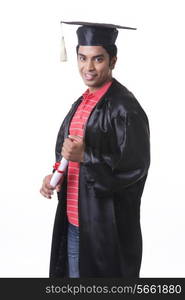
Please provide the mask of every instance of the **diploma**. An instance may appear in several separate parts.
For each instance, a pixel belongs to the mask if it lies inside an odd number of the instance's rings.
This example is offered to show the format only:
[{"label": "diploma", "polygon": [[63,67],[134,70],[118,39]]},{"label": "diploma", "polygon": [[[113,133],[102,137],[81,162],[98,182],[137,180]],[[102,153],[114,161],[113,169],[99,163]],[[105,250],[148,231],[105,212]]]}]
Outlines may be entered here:
[{"label": "diploma", "polygon": [[54,187],[54,189],[64,174],[68,164],[68,161],[63,157],[61,161],[62,162],[58,162],[53,166],[55,170],[55,171],[52,176],[50,181],[50,185]]}]

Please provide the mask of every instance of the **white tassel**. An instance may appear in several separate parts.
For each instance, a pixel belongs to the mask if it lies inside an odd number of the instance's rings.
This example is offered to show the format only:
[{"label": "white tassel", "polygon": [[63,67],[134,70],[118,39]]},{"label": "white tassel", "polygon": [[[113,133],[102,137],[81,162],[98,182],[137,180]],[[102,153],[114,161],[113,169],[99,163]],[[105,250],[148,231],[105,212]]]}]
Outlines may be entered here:
[{"label": "white tassel", "polygon": [[67,61],[67,52],[66,51],[64,38],[62,35],[61,41],[61,45],[60,48],[61,46],[60,51],[60,61],[63,62]]},{"label": "white tassel", "polygon": [[[67,61],[67,54],[65,44],[63,33],[62,34],[61,40],[60,51],[60,61],[63,62]],[[61,24],[61,32],[62,30],[62,22]]]}]

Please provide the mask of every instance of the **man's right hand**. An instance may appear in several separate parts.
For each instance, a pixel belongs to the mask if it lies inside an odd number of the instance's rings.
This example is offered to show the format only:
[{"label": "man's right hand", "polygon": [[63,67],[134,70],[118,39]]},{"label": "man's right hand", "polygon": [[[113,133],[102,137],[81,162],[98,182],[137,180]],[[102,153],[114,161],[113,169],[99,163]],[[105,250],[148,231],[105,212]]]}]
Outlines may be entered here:
[{"label": "man's right hand", "polygon": [[63,179],[62,177],[62,181],[57,184],[58,185],[54,188],[50,185],[50,181],[53,174],[49,174],[51,175],[48,175],[44,178],[42,186],[40,190],[40,193],[45,197],[49,199],[51,199],[52,196],[55,189],[58,193],[60,190],[62,185]]}]

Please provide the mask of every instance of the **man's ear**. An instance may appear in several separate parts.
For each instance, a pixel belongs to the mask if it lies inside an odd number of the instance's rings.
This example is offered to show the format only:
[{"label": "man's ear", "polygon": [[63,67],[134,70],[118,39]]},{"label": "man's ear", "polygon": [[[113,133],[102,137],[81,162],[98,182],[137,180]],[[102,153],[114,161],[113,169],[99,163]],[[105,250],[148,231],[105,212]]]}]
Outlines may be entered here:
[{"label": "man's ear", "polygon": [[110,69],[114,69],[117,59],[117,57],[115,56],[111,58],[110,65]]}]

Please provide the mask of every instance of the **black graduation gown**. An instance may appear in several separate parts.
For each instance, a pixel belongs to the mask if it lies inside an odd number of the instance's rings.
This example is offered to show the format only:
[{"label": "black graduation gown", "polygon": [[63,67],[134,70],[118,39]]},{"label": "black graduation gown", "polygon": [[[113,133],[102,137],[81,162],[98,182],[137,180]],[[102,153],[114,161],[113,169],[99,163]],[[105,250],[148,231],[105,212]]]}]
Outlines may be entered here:
[{"label": "black graduation gown", "polygon": [[[149,123],[146,114],[132,93],[114,78],[112,85],[94,108],[87,122],[84,135],[85,145],[84,162],[80,164],[79,197],[80,250],[79,263],[80,277],[121,277],[126,278],[139,277],[142,254],[142,238],[140,224],[140,203],[150,163]],[[53,232],[50,266],[50,277],[68,277],[67,268],[67,231],[66,198],[67,183],[66,176],[62,188],[58,196],[58,203]],[[56,145],[56,161],[61,159],[61,150],[64,139],[68,136],[69,126],[72,117],[82,99],[81,96],[72,106],[62,124],[58,134]]]}]

